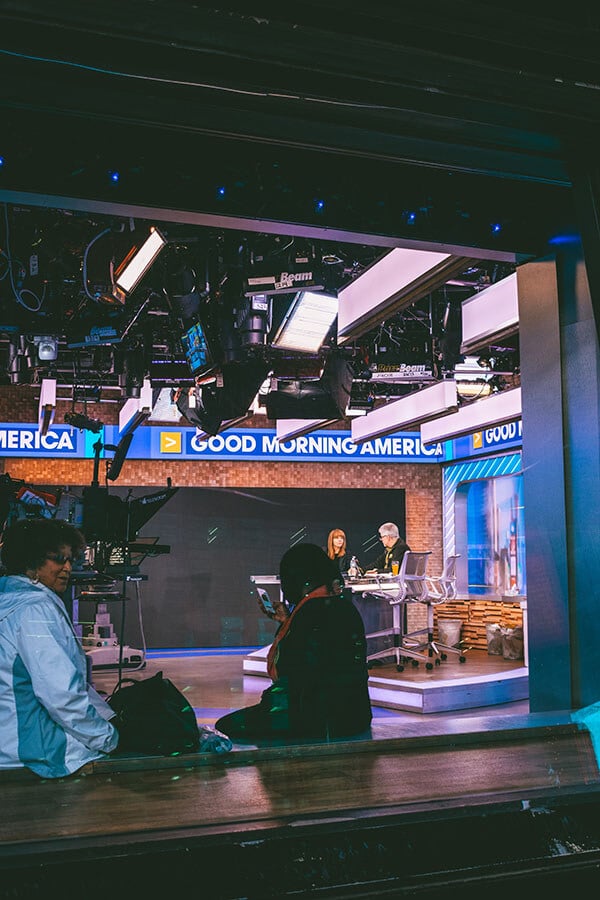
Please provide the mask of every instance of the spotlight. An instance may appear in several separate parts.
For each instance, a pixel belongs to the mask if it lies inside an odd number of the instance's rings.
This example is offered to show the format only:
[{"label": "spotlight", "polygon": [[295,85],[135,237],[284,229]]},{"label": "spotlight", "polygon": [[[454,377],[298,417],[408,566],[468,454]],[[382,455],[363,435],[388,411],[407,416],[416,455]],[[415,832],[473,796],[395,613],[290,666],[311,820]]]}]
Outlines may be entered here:
[{"label": "spotlight", "polygon": [[290,293],[298,290],[311,291],[319,291],[325,288],[321,262],[317,255],[315,246],[311,244],[299,244],[289,253],[282,256],[275,252],[266,255],[258,247],[250,251],[247,270],[243,282],[243,292],[245,296]]},{"label": "spotlight", "polygon": [[259,360],[226,363],[210,383],[200,384],[189,390],[181,390],[177,392],[175,402],[181,414],[192,425],[209,435],[216,435],[222,427],[223,423],[230,423],[234,420],[246,416],[255,398],[269,371],[269,365]]},{"label": "spotlight", "polygon": [[56,361],[58,354],[58,338],[51,336],[33,336],[33,342],[37,349],[37,354],[39,362]]},{"label": "spotlight", "polygon": [[113,294],[117,301],[124,305],[128,295],[132,293],[167,243],[167,241],[155,227],[151,227],[149,236],[139,248],[134,246],[116,270]]},{"label": "spotlight", "polygon": [[332,356],[327,360],[320,379],[316,380],[278,380],[266,399],[267,416],[272,420],[287,419],[300,419],[336,421],[344,417],[351,394],[353,371],[350,362],[341,357]]},{"label": "spotlight", "polygon": [[369,382],[364,380],[355,380],[352,384],[349,401],[346,412],[348,416],[365,414],[373,409],[375,400],[373,394],[373,390]]},{"label": "spotlight", "polygon": [[125,354],[123,360],[123,372],[118,375],[119,384],[125,397],[140,398],[144,380],[146,373],[146,362],[143,349],[139,348],[131,348]]},{"label": "spotlight", "polygon": [[8,372],[11,385],[25,384],[29,382],[30,376],[30,359],[27,354],[28,348],[22,335],[15,338],[11,338],[9,342],[9,359]]},{"label": "spotlight", "polygon": [[83,414],[73,412],[71,413],[66,413],[63,420],[68,424],[81,430],[88,430],[96,433],[101,431],[105,424],[99,420],[90,418]]},{"label": "spotlight", "polygon": [[457,392],[460,399],[471,400],[487,397],[494,391],[494,385],[491,380],[481,379],[470,380],[457,378],[456,381]]}]

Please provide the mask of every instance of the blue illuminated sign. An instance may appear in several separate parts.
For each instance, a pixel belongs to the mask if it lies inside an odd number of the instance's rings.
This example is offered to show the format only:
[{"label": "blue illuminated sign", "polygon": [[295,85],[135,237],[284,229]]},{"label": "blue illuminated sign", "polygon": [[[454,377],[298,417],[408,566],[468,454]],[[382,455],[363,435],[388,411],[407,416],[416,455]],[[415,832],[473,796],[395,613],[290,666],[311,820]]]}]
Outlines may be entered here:
[{"label": "blue illuminated sign", "polygon": [[522,420],[519,419],[493,426],[486,429],[445,442],[444,448],[446,461],[468,457],[478,456],[498,451],[512,450],[522,446]]},{"label": "blue illuminated sign", "polygon": [[37,424],[11,423],[0,423],[0,456],[7,457],[62,457],[85,458],[85,443],[81,433],[68,426],[61,426],[51,427],[45,436],[41,436]]},{"label": "blue illuminated sign", "polygon": [[[277,441],[275,429],[232,429],[211,437],[199,437],[196,429],[155,426],[141,426],[135,432],[127,455],[127,459],[176,460],[209,459],[216,460],[287,461],[304,462],[336,462],[353,461],[383,463],[401,462],[424,463],[440,462],[443,456],[442,443],[421,446],[419,432],[401,432],[358,444],[352,443],[350,431],[318,431],[282,442]],[[101,435],[64,426],[52,427],[44,437],[40,436],[37,425],[17,423],[0,425],[0,456],[95,458],[94,444],[101,443],[101,457],[112,458],[113,452],[104,450],[104,445],[116,445],[118,441],[118,426],[105,426]]]}]

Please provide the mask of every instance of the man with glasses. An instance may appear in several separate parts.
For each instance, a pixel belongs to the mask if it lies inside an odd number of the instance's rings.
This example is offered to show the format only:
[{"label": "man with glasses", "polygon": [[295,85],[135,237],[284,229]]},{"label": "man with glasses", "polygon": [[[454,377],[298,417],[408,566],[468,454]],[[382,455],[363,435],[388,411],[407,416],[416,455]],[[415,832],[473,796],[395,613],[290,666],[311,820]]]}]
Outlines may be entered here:
[{"label": "man with glasses", "polygon": [[397,574],[395,563],[397,564],[398,570],[405,552],[410,549],[406,542],[400,537],[399,530],[396,524],[388,522],[383,524],[379,528],[379,537],[383,545],[384,549],[383,553],[378,556],[372,565],[367,571],[367,573],[392,573]]}]

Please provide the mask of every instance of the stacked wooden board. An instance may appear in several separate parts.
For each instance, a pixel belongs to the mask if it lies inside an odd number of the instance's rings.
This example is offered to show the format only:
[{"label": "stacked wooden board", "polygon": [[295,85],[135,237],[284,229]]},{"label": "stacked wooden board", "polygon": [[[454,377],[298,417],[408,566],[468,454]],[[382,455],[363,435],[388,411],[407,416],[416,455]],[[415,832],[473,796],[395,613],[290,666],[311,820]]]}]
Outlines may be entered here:
[{"label": "stacked wooden board", "polygon": [[461,638],[463,646],[477,649],[488,650],[486,624],[497,624],[504,628],[523,627],[523,613],[518,601],[503,601],[481,600],[461,600],[449,601],[438,607],[435,611],[436,637],[437,635],[437,624],[440,619],[458,619],[462,620]]}]

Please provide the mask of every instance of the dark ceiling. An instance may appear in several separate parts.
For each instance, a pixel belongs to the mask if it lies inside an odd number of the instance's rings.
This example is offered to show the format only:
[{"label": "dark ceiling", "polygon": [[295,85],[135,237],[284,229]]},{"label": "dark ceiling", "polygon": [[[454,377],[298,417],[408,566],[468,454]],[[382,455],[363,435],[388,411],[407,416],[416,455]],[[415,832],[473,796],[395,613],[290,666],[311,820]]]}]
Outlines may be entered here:
[{"label": "dark ceiling", "polygon": [[[571,184],[597,139],[600,122],[598,15],[571,7],[567,15],[508,2],[487,7],[472,2],[404,4],[372,2],[366,11],[349,11],[346,3],[259,4],[232,4],[216,9],[207,4],[156,0],[40,3],[0,1],[0,108],[2,112],[0,199],[5,204],[0,232],[6,267],[0,273],[0,308],[6,346],[40,333],[59,335],[61,378],[81,381],[78,344],[95,328],[114,328],[119,340],[84,363],[107,383],[132,384],[126,361],[142,348],[146,367],[153,357],[181,355],[178,342],[190,309],[180,299],[187,294],[230,315],[249,265],[259,256],[275,265],[309,249],[334,293],[390,247],[445,248],[470,260],[460,275],[377,328],[348,350],[355,361],[374,360],[384,347],[436,359],[451,370],[457,342],[456,321],[459,303],[525,259],[545,253],[550,242],[576,230]],[[160,225],[170,244],[131,302],[122,309],[104,304],[111,268],[150,224]],[[29,363],[25,379],[45,374]]]}]

